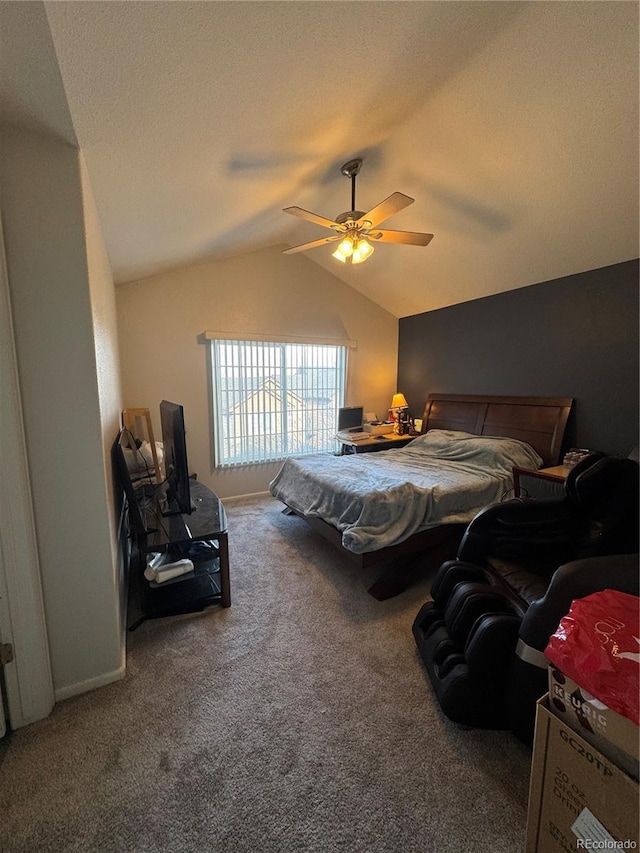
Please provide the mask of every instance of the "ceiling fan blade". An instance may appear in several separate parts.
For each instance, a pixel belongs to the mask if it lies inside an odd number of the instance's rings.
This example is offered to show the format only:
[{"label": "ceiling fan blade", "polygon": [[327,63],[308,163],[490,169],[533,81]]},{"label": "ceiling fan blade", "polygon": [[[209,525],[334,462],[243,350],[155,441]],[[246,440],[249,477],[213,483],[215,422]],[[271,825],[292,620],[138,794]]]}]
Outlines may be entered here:
[{"label": "ceiling fan blade", "polygon": [[305,210],[297,206],[293,206],[282,209],[286,212],[298,217],[328,228],[333,228],[340,227],[338,223],[316,214]]},{"label": "ceiling fan blade", "polygon": [[398,212],[413,203],[414,199],[407,196],[399,192],[395,192],[368,212],[362,215],[356,224],[367,222],[371,224],[368,227],[373,227],[382,222],[392,215]]},{"label": "ceiling fan blade", "polygon": [[390,243],[396,243],[423,246],[427,246],[433,238],[433,234],[403,231],[385,230],[378,230],[373,233],[369,233],[367,237],[373,240]]},{"label": "ceiling fan blade", "polygon": [[301,251],[305,251],[317,247],[342,239],[343,234],[336,234],[338,235],[326,237],[302,244],[283,250],[283,254],[293,254]]}]

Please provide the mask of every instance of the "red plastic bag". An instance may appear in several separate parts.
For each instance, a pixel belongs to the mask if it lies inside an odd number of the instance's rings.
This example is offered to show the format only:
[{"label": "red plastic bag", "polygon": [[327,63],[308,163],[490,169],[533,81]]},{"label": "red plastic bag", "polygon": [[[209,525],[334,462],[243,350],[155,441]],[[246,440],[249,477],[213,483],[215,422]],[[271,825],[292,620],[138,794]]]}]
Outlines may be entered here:
[{"label": "red plastic bag", "polygon": [[548,660],[582,688],[613,710],[639,724],[640,620],[640,598],[609,589],[573,601],[568,614],[561,620],[557,630],[550,638],[545,653]]}]

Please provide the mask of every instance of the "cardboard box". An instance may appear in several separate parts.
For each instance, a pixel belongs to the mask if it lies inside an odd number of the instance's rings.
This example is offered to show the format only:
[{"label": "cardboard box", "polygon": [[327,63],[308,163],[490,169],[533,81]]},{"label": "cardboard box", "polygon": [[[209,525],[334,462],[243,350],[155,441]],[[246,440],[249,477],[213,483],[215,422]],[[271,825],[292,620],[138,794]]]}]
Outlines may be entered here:
[{"label": "cardboard box", "polygon": [[549,667],[549,697],[550,707],[554,714],[627,773],[637,779],[639,758],[640,734],[638,727],[630,720],[614,711],[588,693],[576,683],[555,667]]},{"label": "cardboard box", "polygon": [[548,695],[538,701],[531,777],[527,826],[526,853],[564,853],[568,851],[614,849],[637,849],[640,844],[638,824],[638,783],[551,712]]},{"label": "cardboard box", "polygon": [[374,436],[377,435],[384,435],[388,434],[393,433],[393,424],[388,423],[386,424],[373,424],[365,423],[363,426],[363,431],[369,433]]}]

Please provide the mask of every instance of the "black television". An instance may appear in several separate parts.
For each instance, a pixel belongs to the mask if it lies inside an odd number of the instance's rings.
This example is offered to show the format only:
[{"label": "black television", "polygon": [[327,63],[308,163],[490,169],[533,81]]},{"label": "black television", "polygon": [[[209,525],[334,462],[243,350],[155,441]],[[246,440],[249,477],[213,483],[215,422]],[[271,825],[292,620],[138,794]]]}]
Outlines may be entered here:
[{"label": "black television", "polygon": [[161,505],[161,511],[164,516],[180,514],[190,514],[192,510],[190,495],[190,488],[183,406],[164,400],[160,404],[161,425],[165,474],[164,490],[165,498]]}]

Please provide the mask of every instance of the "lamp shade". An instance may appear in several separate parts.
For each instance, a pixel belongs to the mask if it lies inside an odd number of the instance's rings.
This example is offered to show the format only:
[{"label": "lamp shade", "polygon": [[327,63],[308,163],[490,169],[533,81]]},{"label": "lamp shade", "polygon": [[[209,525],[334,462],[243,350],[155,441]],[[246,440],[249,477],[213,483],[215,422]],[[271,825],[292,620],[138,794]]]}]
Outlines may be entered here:
[{"label": "lamp shade", "polygon": [[391,409],[403,408],[407,408],[408,404],[403,394],[402,393],[398,393],[393,396],[391,404]]},{"label": "lamp shade", "polygon": [[351,264],[359,264],[366,260],[374,252],[374,247],[365,239],[358,236],[357,232],[348,232],[342,239],[332,256],[343,263],[350,259]]},{"label": "lamp shade", "polygon": [[365,239],[361,238],[357,242],[352,254],[352,263],[355,264],[361,263],[367,259],[374,251],[374,247]]}]

